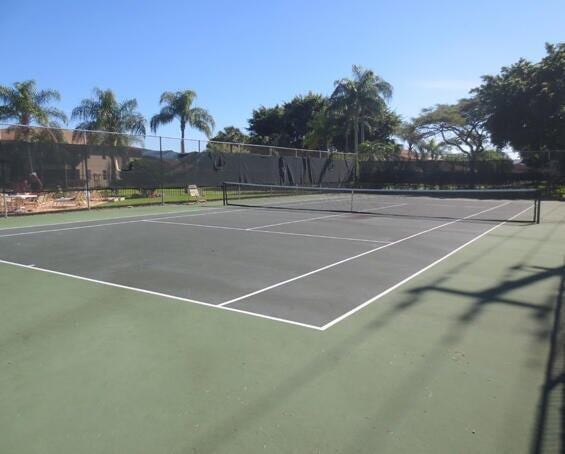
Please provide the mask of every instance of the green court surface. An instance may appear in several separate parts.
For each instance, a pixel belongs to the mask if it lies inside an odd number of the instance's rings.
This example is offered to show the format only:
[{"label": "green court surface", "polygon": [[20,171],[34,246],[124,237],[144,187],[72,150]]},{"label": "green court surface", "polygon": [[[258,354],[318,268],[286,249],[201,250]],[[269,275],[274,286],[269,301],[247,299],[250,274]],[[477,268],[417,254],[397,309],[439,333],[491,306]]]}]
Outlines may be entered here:
[{"label": "green court surface", "polygon": [[[541,224],[504,224],[329,329],[321,331],[251,316],[0,263],[0,453],[404,453],[500,453],[559,452],[563,447],[563,297],[565,274],[565,203],[544,202]],[[0,221],[0,229],[67,222],[111,219],[150,214],[179,213],[204,208],[165,206],[14,218]]]}]

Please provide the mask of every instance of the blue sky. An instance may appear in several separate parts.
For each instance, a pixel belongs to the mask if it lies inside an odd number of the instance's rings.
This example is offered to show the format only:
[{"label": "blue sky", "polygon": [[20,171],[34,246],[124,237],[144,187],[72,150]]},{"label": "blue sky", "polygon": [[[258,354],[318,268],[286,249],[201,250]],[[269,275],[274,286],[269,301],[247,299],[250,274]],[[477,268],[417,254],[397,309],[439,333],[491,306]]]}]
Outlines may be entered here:
[{"label": "blue sky", "polygon": [[[350,75],[351,64],[359,64],[372,69],[393,85],[395,93],[390,105],[406,119],[416,115],[421,109],[439,103],[454,102],[479,83],[481,75],[497,73],[501,66],[511,64],[521,57],[538,61],[544,54],[544,43],[565,41],[565,0],[384,1],[370,0],[205,1],[199,2],[175,0],[86,1],[4,0],[0,17],[0,41],[3,49],[0,67],[0,85],[35,78],[41,87],[58,89],[63,96],[59,107],[68,112],[84,98],[90,96],[93,87],[112,88],[120,99],[135,97],[143,114],[149,117],[159,110],[158,101],[161,91],[191,88],[198,93],[197,105],[207,108],[216,120],[218,130],[231,124],[244,129],[253,109],[261,105],[270,106],[309,91],[330,94],[335,80]],[[159,129],[163,135],[179,136],[178,124]],[[201,134],[191,131],[191,138],[201,138]]]}]

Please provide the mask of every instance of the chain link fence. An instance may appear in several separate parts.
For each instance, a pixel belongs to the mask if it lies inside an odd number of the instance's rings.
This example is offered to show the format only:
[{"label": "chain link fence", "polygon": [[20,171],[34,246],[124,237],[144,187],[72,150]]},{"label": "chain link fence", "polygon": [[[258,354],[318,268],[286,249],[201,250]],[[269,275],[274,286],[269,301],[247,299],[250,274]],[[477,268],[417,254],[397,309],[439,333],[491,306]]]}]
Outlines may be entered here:
[{"label": "chain link fence", "polygon": [[351,154],[255,145],[172,138],[163,136],[138,136],[103,132],[0,124],[0,210],[6,216],[19,214],[125,206],[177,203],[190,203],[221,200],[221,182],[228,180],[274,184],[346,186],[353,184],[355,176],[355,160]]},{"label": "chain link fence", "polygon": [[257,145],[174,138],[162,136],[138,136],[105,132],[0,124],[0,211],[4,216],[30,213],[172,203],[192,203],[221,200],[221,182],[226,181],[275,185],[321,186],[332,187],[453,189],[458,188],[540,188],[547,198],[563,199],[565,195],[565,153],[561,151],[520,151],[521,161],[506,159],[468,161],[447,156],[437,160],[422,160],[398,157],[386,160],[370,154],[356,154]]}]

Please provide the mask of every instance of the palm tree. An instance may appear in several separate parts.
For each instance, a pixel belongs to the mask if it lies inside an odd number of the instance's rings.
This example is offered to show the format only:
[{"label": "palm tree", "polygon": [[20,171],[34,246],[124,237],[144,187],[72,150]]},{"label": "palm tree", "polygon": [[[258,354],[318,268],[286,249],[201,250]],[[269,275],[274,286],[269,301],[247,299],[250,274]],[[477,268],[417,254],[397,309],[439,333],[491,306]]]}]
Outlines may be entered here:
[{"label": "palm tree", "polygon": [[[119,170],[117,163],[117,157],[124,159],[127,155],[127,150],[123,147],[129,147],[141,141],[140,136],[144,136],[146,132],[145,125],[146,121],[142,114],[137,111],[137,99],[129,99],[122,102],[118,101],[113,91],[109,89],[104,90],[95,87],[93,91],[94,97],[89,99],[83,99],[79,105],[72,110],[71,119],[79,121],[73,134],[75,141],[82,139],[89,144],[102,145],[117,147],[115,153],[110,153],[112,174],[111,180],[115,179]],[[98,131],[87,135],[81,130]]]},{"label": "palm tree", "polygon": [[429,140],[423,140],[419,143],[418,147],[420,150],[420,159],[425,159],[438,160],[444,153],[446,148],[445,143],[441,142],[436,142],[433,138]]},{"label": "palm tree", "polygon": [[345,115],[347,123],[353,125],[354,150],[357,154],[359,142],[365,142],[365,130],[370,127],[371,119],[383,109],[386,101],[391,98],[393,89],[391,85],[373,72],[357,65],[353,65],[352,69],[353,75],[352,79],[344,78],[335,82],[335,88],[330,98],[331,105],[334,110],[341,112]]},{"label": "palm tree", "polygon": [[191,106],[198,95],[193,90],[184,90],[186,91],[168,92],[161,93],[160,104],[164,104],[160,112],[152,117],[150,121],[151,130],[155,133],[159,126],[172,122],[175,118],[179,119],[181,132],[181,153],[185,154],[185,147],[184,143],[186,126],[194,128],[204,133],[209,138],[212,134],[215,124],[213,118],[206,109]]},{"label": "palm tree", "polygon": [[[146,132],[145,126],[146,121],[142,114],[136,111],[138,103],[136,99],[131,99],[119,102],[111,89],[103,90],[96,87],[93,91],[94,97],[89,99],[83,99],[79,105],[73,109],[70,120],[80,120],[75,129],[110,132],[114,134],[89,134],[86,142],[96,144],[114,146],[128,146],[140,140],[136,136],[144,136]],[[74,136],[77,138],[83,136],[82,131],[75,131]]]},{"label": "palm tree", "polygon": [[[0,121],[13,121],[25,127],[14,127],[16,140],[32,141],[40,139],[58,141],[62,140],[61,130],[51,129],[60,127],[59,121],[66,123],[68,117],[60,110],[49,105],[51,101],[60,101],[60,95],[58,91],[49,89],[39,90],[34,80],[13,83],[13,87],[5,86],[0,86]],[[30,173],[34,172],[31,152],[28,148],[28,160]],[[30,128],[34,124],[45,127],[36,131]]]}]

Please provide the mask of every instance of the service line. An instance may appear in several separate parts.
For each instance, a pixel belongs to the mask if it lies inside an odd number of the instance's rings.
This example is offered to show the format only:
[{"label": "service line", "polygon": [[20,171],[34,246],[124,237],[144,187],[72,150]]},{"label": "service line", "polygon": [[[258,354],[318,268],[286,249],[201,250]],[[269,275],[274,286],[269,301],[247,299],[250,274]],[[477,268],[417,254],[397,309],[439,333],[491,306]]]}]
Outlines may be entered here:
[{"label": "service line", "polygon": [[372,249],[367,251],[335,262],[311,271],[277,283],[224,302],[219,305],[221,306],[225,306],[248,298],[271,290],[298,280],[326,270],[348,262],[376,252],[385,248],[393,246],[441,228],[479,215],[486,212],[508,205],[510,202],[505,202],[495,206],[461,218],[421,231],[392,242]]}]

